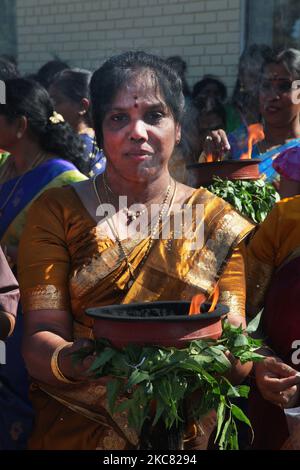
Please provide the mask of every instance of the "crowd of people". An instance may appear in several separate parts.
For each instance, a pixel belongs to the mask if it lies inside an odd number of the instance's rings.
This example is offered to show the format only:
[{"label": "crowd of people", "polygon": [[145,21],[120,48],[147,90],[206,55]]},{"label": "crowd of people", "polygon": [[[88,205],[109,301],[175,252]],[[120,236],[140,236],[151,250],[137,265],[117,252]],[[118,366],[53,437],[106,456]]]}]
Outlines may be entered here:
[{"label": "crowd of people", "polygon": [[[96,72],[73,68],[59,61],[51,61],[30,77],[21,77],[15,64],[6,58],[0,59],[0,78],[6,84],[6,104],[0,104],[0,306],[0,337],[7,344],[7,362],[0,365],[0,449],[122,450],[138,448],[139,436],[130,428],[123,414],[111,415],[106,401],[107,377],[91,378],[88,371],[95,360],[93,352],[93,320],[85,314],[88,308],[117,304],[172,300],[191,300],[194,295],[201,294],[208,299],[218,288],[219,302],[229,307],[228,321],[236,326],[246,326],[246,315],[253,316],[263,308],[262,322],[265,360],[255,365],[232,360],[230,379],[237,384],[250,379],[249,411],[256,438],[247,448],[280,449],[289,438],[283,409],[300,405],[299,365],[292,363],[293,341],[299,339],[297,317],[298,295],[300,172],[300,108],[292,85],[300,76],[300,51],[290,49],[275,53],[268,47],[253,45],[241,56],[236,86],[231,100],[222,79],[206,75],[190,89],[185,76],[187,64],[179,57],[162,58],[142,52],[128,52],[109,58]],[[258,122],[264,127],[264,138],[253,148],[252,157],[261,157],[261,177],[272,182],[280,176],[279,191],[284,199],[277,203],[261,226],[256,227],[224,201],[203,188],[193,188],[187,184],[185,165],[199,160],[202,153],[237,159],[234,144],[240,139],[242,150],[249,125]],[[170,223],[162,238],[166,214],[171,219],[197,205],[204,207],[202,223],[204,228],[202,248],[192,248],[193,241],[183,235],[178,239]],[[91,349],[91,354],[75,364],[71,355],[84,347]],[[129,230],[139,218],[143,221],[143,236],[138,238]],[[98,209],[101,205],[113,207],[116,217]],[[267,429],[274,424],[277,436],[271,439]],[[187,447],[198,449],[196,434]],[[126,205],[120,206],[120,196],[126,197]],[[199,223],[194,211],[192,225]]]}]

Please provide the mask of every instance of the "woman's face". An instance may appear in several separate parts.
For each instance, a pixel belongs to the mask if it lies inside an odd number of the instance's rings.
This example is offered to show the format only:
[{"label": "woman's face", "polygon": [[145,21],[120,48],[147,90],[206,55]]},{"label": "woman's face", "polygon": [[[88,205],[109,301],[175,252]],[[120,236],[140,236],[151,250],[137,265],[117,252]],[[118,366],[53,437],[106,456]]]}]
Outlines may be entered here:
[{"label": "woman's face", "polygon": [[174,121],[172,114],[151,82],[150,78],[144,75],[138,75],[118,92],[104,118],[102,127],[104,152],[108,160],[108,166],[113,167],[114,171],[131,181],[141,181],[157,177],[167,166],[175,145],[180,139],[180,125]]},{"label": "woman's face", "polygon": [[57,86],[51,85],[49,88],[49,94],[54,104],[55,111],[63,116],[66,122],[68,122],[75,131],[76,133],[79,119],[80,121],[80,115],[79,113],[80,109],[80,105],[71,100],[66,96],[63,93]]},{"label": "woman's face", "polygon": [[14,122],[9,121],[5,115],[0,115],[0,149],[3,150],[10,152],[12,151],[15,145],[18,141],[17,136],[18,128],[18,124],[17,120],[12,121]]},{"label": "woman's face", "polygon": [[267,123],[279,127],[286,127],[287,124],[292,122],[299,117],[300,109],[300,105],[293,102],[299,93],[297,90],[292,90],[292,84],[294,79],[289,71],[281,64],[269,64],[264,71],[260,85],[259,101],[261,114]]}]

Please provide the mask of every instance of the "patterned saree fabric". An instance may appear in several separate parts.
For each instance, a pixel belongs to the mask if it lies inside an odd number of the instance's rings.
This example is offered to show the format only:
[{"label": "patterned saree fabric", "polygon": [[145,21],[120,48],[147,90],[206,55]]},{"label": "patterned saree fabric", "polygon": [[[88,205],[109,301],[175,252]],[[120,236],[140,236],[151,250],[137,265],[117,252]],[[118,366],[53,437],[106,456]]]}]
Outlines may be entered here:
[{"label": "patterned saree fabric", "polygon": [[[250,243],[247,249],[247,309],[250,315],[254,315],[263,308],[262,322],[263,326],[263,336],[276,355],[292,367],[299,370],[299,365],[292,363],[293,345],[294,341],[299,339],[300,332],[299,323],[299,304],[300,244],[300,195],[292,198],[286,198],[277,203]],[[287,422],[283,410],[279,407],[264,399],[253,380],[249,402],[250,417],[254,430],[255,437],[254,442],[254,449],[275,450],[280,450],[288,437]]]},{"label": "patterned saree fabric", "polygon": [[[12,157],[6,153],[5,158],[0,158],[0,239],[1,245],[17,250],[26,219],[28,210],[35,198],[48,188],[59,186],[86,179],[76,168],[72,163],[58,158],[48,158],[41,161],[34,168],[20,176],[16,177]],[[6,353],[7,359],[6,364],[0,365],[0,449],[13,450],[26,448],[28,437],[31,431],[33,417],[32,406],[28,399],[28,374],[21,353],[21,344],[23,329],[23,316],[20,303],[19,305],[14,332],[6,341]]]},{"label": "patterned saree fabric", "polygon": [[[239,215],[226,203],[204,189],[195,190],[192,196],[186,201],[182,211],[201,203],[204,209],[202,219],[197,222],[197,230],[203,230],[203,242],[201,247],[194,248],[193,241],[184,237],[176,238],[171,223],[167,238],[155,239],[146,261],[142,264],[149,242],[149,237],[137,240],[129,239],[122,241],[135,272],[136,281],[128,288],[129,275],[125,259],[116,243],[102,235],[96,220],[83,205],[73,187],[68,187],[48,191],[35,202],[29,214],[28,221],[21,244],[19,268],[22,301],[24,312],[33,311],[38,315],[41,309],[70,310],[74,320],[74,338],[92,337],[93,320],[85,315],[85,310],[90,307],[145,301],[172,300],[190,300],[194,294],[203,292],[208,298],[219,281],[222,302],[230,305],[232,315],[244,316],[245,295],[243,258],[238,245],[252,228],[251,224]],[[35,382],[32,394],[33,403],[38,411],[35,430],[31,440],[31,448],[112,449],[131,448],[137,446],[137,435],[127,426],[126,415],[121,414],[111,417],[107,410],[105,388],[93,381],[62,389]],[[65,437],[72,421],[81,425],[82,441]],[[190,224],[195,227],[195,212]],[[57,419],[53,422],[53,410],[56,410]]]}]

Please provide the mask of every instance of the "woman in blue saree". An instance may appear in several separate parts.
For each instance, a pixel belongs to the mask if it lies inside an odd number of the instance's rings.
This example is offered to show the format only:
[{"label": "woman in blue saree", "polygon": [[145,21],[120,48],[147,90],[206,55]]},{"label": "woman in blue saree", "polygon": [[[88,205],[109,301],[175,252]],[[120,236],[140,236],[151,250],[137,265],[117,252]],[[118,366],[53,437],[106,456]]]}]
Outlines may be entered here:
[{"label": "woman in blue saree", "polygon": [[259,95],[260,103],[260,109],[264,124],[265,139],[258,143],[252,154],[252,158],[259,158],[262,160],[260,164],[260,172],[265,180],[273,182],[279,180],[279,175],[276,171],[273,165],[274,160],[284,151],[294,147],[300,144],[300,101],[298,97],[299,91],[295,85],[300,76],[300,51],[293,49],[287,49],[278,54],[265,63],[260,83],[260,91]]},{"label": "woman in blue saree", "polygon": [[[0,165],[0,242],[10,262],[11,267],[15,268],[18,247],[28,210],[33,201],[46,189],[65,185],[87,179],[73,164],[81,161],[83,148],[80,140],[61,116],[54,112],[52,103],[46,90],[34,82],[24,79],[14,79],[6,81],[6,104],[0,105],[0,147],[10,154],[8,158],[3,159]],[[14,333],[6,342],[6,364],[0,366],[0,449],[26,449],[27,438],[31,430],[33,418],[32,408],[28,398],[28,387],[27,374],[21,354],[22,314],[19,306]]]},{"label": "woman in blue saree", "polygon": [[[272,56],[265,61],[259,83],[259,103],[263,124],[265,138],[253,146],[251,157],[262,159],[259,167],[262,178],[269,182],[275,182],[279,176],[272,164],[280,153],[295,146],[300,144],[300,101],[298,97],[299,91],[294,86],[300,78],[300,51],[293,49],[286,49],[276,55]],[[212,131],[206,142],[206,153],[221,153],[230,149],[230,158],[239,159],[242,153],[248,152],[248,133],[247,126],[243,125],[227,136],[223,130]]]},{"label": "woman in blue saree", "polygon": [[106,164],[106,159],[102,150],[99,149],[96,142],[94,129],[92,127],[90,111],[90,95],[89,86],[92,74],[91,72],[81,69],[69,69],[61,72],[55,76],[49,87],[49,93],[54,103],[56,111],[62,115],[80,137],[83,143],[84,149],[83,160],[84,168],[84,172],[87,176],[91,177],[104,172]]}]

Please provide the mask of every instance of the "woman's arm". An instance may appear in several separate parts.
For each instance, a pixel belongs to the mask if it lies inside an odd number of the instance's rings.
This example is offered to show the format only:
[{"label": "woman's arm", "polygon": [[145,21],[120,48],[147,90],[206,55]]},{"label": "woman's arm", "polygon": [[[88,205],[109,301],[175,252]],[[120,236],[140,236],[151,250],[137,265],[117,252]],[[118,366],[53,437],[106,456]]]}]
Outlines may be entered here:
[{"label": "woman's arm", "polygon": [[278,204],[275,205],[272,210],[251,239],[246,249],[246,278],[247,294],[246,307],[247,315],[254,317],[263,307],[266,293],[269,287],[276,265],[276,256],[280,250],[280,244],[278,241],[278,227],[280,223]]},{"label": "woman's arm", "polygon": [[4,339],[11,334],[14,328],[19,298],[20,295],[19,292],[18,284],[12,272],[11,271],[7,261],[1,248],[0,249],[0,340]]},{"label": "woman's arm", "polygon": [[30,375],[34,378],[42,382],[52,385],[63,387],[71,387],[62,381],[57,379],[53,372],[51,364],[53,355],[55,351],[59,346],[63,346],[58,355],[57,359],[59,368],[62,373],[68,380],[76,382],[83,381],[88,379],[87,371],[95,358],[92,354],[76,365],[73,365],[71,354],[79,349],[85,347],[93,349],[93,342],[89,340],[83,339],[72,341],[72,318],[69,312],[61,310],[38,310],[26,312],[24,316],[24,331],[22,349],[23,356]]},{"label": "woman's arm", "polygon": [[[234,326],[246,328],[245,309],[245,275],[244,260],[242,252],[243,248],[242,246],[235,249],[227,265],[219,282],[220,295],[219,302],[228,306],[229,308],[228,321]],[[227,356],[231,363],[232,367],[228,375],[228,379],[234,384],[240,384],[250,372],[252,368],[252,362],[248,362],[242,365],[239,360],[236,360],[228,351]]]},{"label": "woman's arm", "polygon": [[12,315],[6,312],[0,311],[0,340],[4,340],[9,336],[11,335],[14,329],[15,323],[15,317]]}]

